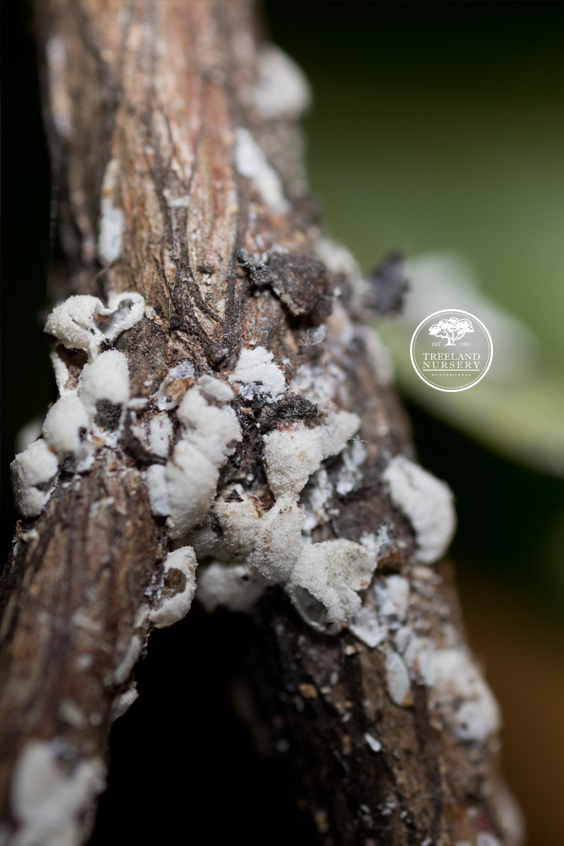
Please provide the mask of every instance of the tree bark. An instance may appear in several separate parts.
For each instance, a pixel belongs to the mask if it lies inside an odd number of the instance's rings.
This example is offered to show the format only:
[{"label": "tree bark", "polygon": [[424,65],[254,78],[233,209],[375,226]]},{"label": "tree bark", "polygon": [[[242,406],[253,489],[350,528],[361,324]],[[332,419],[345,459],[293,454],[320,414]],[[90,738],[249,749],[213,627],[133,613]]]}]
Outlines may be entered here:
[{"label": "tree bark", "polygon": [[[3,584],[0,725],[4,753],[1,774],[3,832],[9,843],[50,842],[45,832],[69,831],[69,844],[87,840],[97,795],[103,788],[109,732],[113,718],[132,700],[132,672],[165,601],[186,588],[166,576],[165,557],[183,541],[195,547],[200,569],[215,559],[202,538],[206,530],[220,537],[217,502],[253,501],[261,518],[277,506],[263,452],[268,432],[314,431],[329,414],[359,414],[361,461],[347,448],[323,457],[326,499],[315,512],[313,481],[299,502],[316,517],[309,538],[315,545],[345,539],[357,545],[385,529],[372,584],[361,593],[366,619],[377,620],[381,638],[375,647],[361,625],[327,627],[318,601],[299,615],[281,586],[270,585],[252,612],[257,634],[253,660],[254,685],[270,718],[274,741],[288,748],[297,773],[299,798],[310,807],[323,844],[518,844],[518,816],[498,772],[499,745],[494,716],[486,728],[473,725],[494,708],[467,652],[449,563],[424,556],[416,529],[391,492],[384,472],[395,455],[415,460],[407,422],[370,331],[352,315],[362,297],[362,286],[336,262],[321,263],[320,234],[301,168],[300,136],[293,121],[300,96],[284,105],[284,79],[268,69],[264,39],[247,2],[50,0],[34,7],[44,67],[45,116],[59,189],[58,247],[51,277],[55,303],[76,294],[107,298],[118,292],[140,293],[145,301],[144,318],[99,347],[121,351],[128,359],[131,398],[116,439],[93,436],[93,464],[79,472],[74,461],[61,461],[56,483],[42,513],[19,522]],[[148,493],[146,467],[163,465],[143,434],[159,409],[167,413],[179,438],[175,407],[205,373],[231,386],[242,439],[221,467],[213,500],[199,524],[172,538],[166,515],[156,515]],[[248,392],[234,378],[242,349],[271,352],[287,384],[277,400]],[[65,348],[53,338],[54,357],[65,366],[66,391],[76,387],[89,351]],[[47,771],[55,792],[41,795],[28,773],[30,763]],[[408,590],[401,605],[385,610],[393,587]],[[59,815],[46,824],[40,814],[44,795]]]}]

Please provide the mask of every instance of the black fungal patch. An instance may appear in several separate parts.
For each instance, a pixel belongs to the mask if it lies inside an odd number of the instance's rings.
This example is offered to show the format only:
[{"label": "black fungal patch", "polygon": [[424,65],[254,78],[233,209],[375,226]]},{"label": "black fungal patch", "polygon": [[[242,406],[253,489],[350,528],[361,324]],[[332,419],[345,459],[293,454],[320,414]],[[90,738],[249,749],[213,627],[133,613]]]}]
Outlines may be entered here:
[{"label": "black fungal patch", "polygon": [[215,344],[210,347],[208,354],[208,358],[212,366],[217,366],[223,362],[227,356],[229,351],[227,347],[222,346],[218,344]]},{"label": "black fungal patch", "polygon": [[124,449],[138,464],[148,466],[146,465],[157,464],[165,465],[167,459],[152,453],[139,441],[131,431],[131,423],[132,421],[131,412],[127,412],[125,422],[121,436],[120,441]]},{"label": "black fungal patch", "polygon": [[75,455],[71,452],[67,452],[64,456],[61,462],[60,467],[60,471],[62,475],[73,475],[75,472],[77,463]]},{"label": "black fungal patch", "polygon": [[37,483],[32,487],[34,487],[41,492],[45,493],[51,488],[53,481],[54,476],[49,479],[49,480]]},{"label": "black fungal patch", "polygon": [[316,405],[302,395],[296,395],[285,397],[279,402],[270,406],[265,406],[263,409],[259,419],[261,433],[263,434],[275,428],[280,421],[303,420],[307,422],[314,423],[318,421],[320,416],[320,411],[317,405]]},{"label": "black fungal patch", "polygon": [[172,597],[184,591],[186,586],[186,577],[183,572],[175,568],[172,568],[165,574],[164,579],[162,595],[164,599]]},{"label": "black fungal patch", "polygon": [[225,498],[226,503],[227,502],[236,502],[240,503],[244,501],[243,500],[242,498],[236,490],[233,490],[229,492]]},{"label": "black fungal patch", "polygon": [[245,270],[252,286],[256,288],[261,288],[270,284],[271,278],[270,272],[266,264],[252,259],[244,249],[240,249],[237,255],[238,262]]},{"label": "black fungal patch", "polygon": [[258,288],[269,286],[294,316],[309,316],[315,321],[320,321],[332,312],[331,288],[325,265],[317,258],[308,254],[295,252],[271,253],[265,263],[251,259],[243,249],[238,252],[238,262],[244,269],[253,287]]},{"label": "black fungal patch", "polygon": [[96,402],[96,413],[94,421],[100,428],[109,431],[114,431],[118,429],[122,411],[122,403],[113,403],[109,400],[103,399]]},{"label": "black fungal patch", "polygon": [[370,288],[365,306],[381,314],[399,313],[402,309],[404,296],[409,289],[409,285],[404,272],[404,255],[399,251],[392,251],[386,255],[382,261],[368,272],[367,278]]},{"label": "black fungal patch", "polygon": [[273,254],[269,258],[269,265],[272,275],[271,287],[294,315],[312,315],[320,319],[330,314],[332,309],[330,286],[325,265],[318,259],[309,255],[294,253]]}]

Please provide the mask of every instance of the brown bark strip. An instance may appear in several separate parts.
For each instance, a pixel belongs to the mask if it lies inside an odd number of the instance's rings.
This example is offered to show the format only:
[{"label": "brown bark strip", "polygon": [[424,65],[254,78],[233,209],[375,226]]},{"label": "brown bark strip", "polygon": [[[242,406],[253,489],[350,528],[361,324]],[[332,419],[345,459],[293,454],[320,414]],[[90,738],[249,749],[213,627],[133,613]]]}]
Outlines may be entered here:
[{"label": "brown bark strip", "polygon": [[[276,502],[266,478],[262,436],[268,431],[318,422],[326,412],[311,397],[325,385],[330,409],[357,413],[361,418],[360,438],[366,452],[361,473],[338,493],[345,460],[341,452],[323,462],[332,491],[311,537],[316,544],[343,538],[356,543],[385,524],[389,535],[373,583],[385,588],[387,576],[400,573],[410,583],[405,636],[430,639],[441,652],[465,649],[459,614],[447,566],[434,570],[418,561],[416,536],[408,519],[393,502],[382,475],[394,455],[414,457],[406,418],[373,355],[365,328],[351,320],[332,290],[339,285],[346,301],[352,280],[325,267],[315,254],[319,234],[300,170],[298,132],[286,114],[262,114],[254,95],[261,49],[251,5],[244,2],[124,0],[52,0],[36,3],[37,28],[44,56],[45,110],[52,152],[61,174],[59,248],[51,279],[54,302],[74,294],[140,293],[148,306],[143,320],[100,349],[115,348],[127,356],[134,401],[116,447],[98,445],[91,470],[79,473],[64,463],[44,512],[18,525],[12,557],[3,584],[0,726],[3,735],[2,816],[6,836],[34,825],[26,808],[22,756],[37,740],[46,743],[63,790],[72,785],[80,794],[69,816],[74,844],[88,837],[91,808],[100,789],[111,721],[130,696],[131,672],[150,634],[149,613],[173,587],[163,581],[163,561],[171,546],[165,519],[152,514],[143,471],[160,460],[137,435],[156,413],[159,394],[178,401],[202,374],[232,375],[242,349],[267,348],[285,373],[287,386],[299,374],[314,373],[315,386],[271,403],[237,394],[233,405],[244,438],[220,472],[217,496],[250,496],[261,516]],[[315,632],[297,613],[280,587],[269,588],[256,609],[257,636],[252,676],[272,721],[273,735],[288,741],[302,799],[310,806],[323,844],[336,844],[518,844],[514,816],[497,771],[498,738],[461,740],[453,729],[457,705],[426,685],[414,670],[403,706],[391,700],[388,662],[401,622],[393,619],[379,648],[371,648],[346,629],[334,637]],[[238,169],[236,147],[242,131],[255,140],[269,167],[266,179],[250,178]],[[70,388],[87,357],[59,348],[57,353],[70,364]],[[212,560],[194,533],[183,542],[195,545],[200,568]],[[194,374],[169,379],[169,369],[188,361]],[[123,224],[118,248],[110,242],[120,213]],[[376,612],[373,588],[364,591],[364,606]],[[327,339],[313,343],[311,332],[325,323]],[[217,518],[206,526],[220,536]]]},{"label": "brown bark strip", "polygon": [[26,536],[20,523],[16,536],[15,551],[3,581],[2,658],[2,794],[7,800],[7,783],[16,760],[30,737],[40,740],[60,739],[61,754],[66,753],[71,766],[79,759],[105,755],[113,702],[127,689],[132,668],[145,641],[147,627],[137,625],[136,616],[164,551],[152,521],[147,521],[147,493],[140,474],[134,466],[122,467],[111,452],[104,450],[88,478],[68,477],[51,497],[47,509]]}]

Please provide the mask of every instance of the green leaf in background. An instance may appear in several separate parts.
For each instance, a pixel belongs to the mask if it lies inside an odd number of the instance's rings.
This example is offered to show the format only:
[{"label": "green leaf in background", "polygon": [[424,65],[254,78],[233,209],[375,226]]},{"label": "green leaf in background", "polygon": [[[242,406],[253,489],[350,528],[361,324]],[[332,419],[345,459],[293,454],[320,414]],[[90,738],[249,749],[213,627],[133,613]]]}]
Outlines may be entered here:
[{"label": "green leaf in background", "polygon": [[550,356],[564,358],[564,278],[564,109],[553,104],[510,102],[501,103],[443,96],[418,91],[386,90],[362,82],[321,78],[314,86],[316,105],[305,125],[311,152],[308,165],[312,187],[323,198],[324,218],[334,235],[351,249],[362,267],[368,267],[392,247],[402,247],[409,256],[430,252],[455,250],[468,258],[477,271],[483,290],[503,308],[530,325]]},{"label": "green leaf in background", "polygon": [[[407,264],[407,273],[412,289],[406,296],[404,312],[396,322],[386,321],[379,324],[379,333],[392,351],[397,380],[407,395],[431,412],[510,459],[522,462],[538,470],[564,477],[564,374],[546,354],[539,341],[523,322],[494,306],[478,289],[469,266],[461,258],[445,254],[435,254],[416,258]],[[474,314],[484,322],[492,337],[494,352],[492,365],[486,377],[477,385],[465,391],[449,393],[433,390],[417,376],[410,359],[410,339],[419,322],[433,312],[454,306]]]}]

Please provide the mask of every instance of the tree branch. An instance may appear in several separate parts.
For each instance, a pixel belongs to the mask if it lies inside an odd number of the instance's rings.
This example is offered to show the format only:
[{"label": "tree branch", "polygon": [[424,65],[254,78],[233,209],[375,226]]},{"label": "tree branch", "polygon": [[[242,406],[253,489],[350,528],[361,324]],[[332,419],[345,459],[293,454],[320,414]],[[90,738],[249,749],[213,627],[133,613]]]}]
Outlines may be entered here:
[{"label": "tree branch", "polygon": [[260,39],[250,6],[243,2],[50,0],[36,5],[38,31],[45,58],[45,111],[52,152],[60,174],[59,247],[51,280],[56,307],[47,324],[61,397],[49,413],[41,440],[15,461],[16,494],[23,514],[3,584],[2,671],[5,682],[1,700],[3,820],[15,843],[83,841],[90,831],[92,807],[103,786],[110,722],[135,699],[132,672],[153,627],[172,624],[189,610],[198,565],[198,597],[209,610],[220,604],[254,613],[257,635],[252,674],[277,736],[289,743],[301,787],[324,844],[518,843],[518,819],[497,772],[497,707],[466,646],[449,569],[442,559],[455,523],[449,489],[415,465],[407,421],[390,385],[384,352],[373,333],[354,317],[370,299],[351,256],[321,237],[301,171],[299,134],[293,122],[308,96],[294,65]]}]

